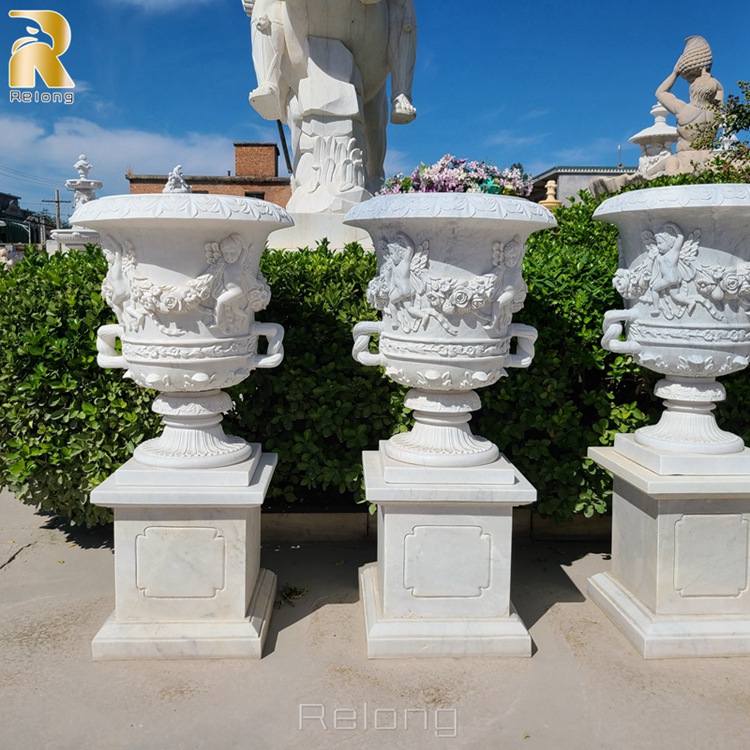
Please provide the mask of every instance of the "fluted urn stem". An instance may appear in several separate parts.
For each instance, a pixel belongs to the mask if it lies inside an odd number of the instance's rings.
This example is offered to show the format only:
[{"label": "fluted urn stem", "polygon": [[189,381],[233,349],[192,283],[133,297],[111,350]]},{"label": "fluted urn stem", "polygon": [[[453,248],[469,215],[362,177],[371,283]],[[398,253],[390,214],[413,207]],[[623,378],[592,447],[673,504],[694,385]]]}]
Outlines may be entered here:
[{"label": "fluted urn stem", "polygon": [[252,452],[251,446],[242,438],[226,435],[221,425],[222,414],[233,408],[231,398],[222,391],[216,390],[202,393],[177,393],[161,394],[155,399],[152,410],[162,416],[165,427],[160,437],[141,443],[134,452],[134,458],[142,464],[166,468],[216,468],[233,465],[249,458]]},{"label": "fluted urn stem", "polygon": [[725,388],[713,378],[682,378],[674,376],[667,376],[655,385],[655,395],[665,400],[666,408],[657,424],[637,429],[634,436],[638,443],[653,448],[678,452],[685,452],[708,455],[723,455],[741,452],[745,447],[741,438],[719,428],[713,413],[715,406],[714,401],[724,400],[726,396]]},{"label": "fluted urn stem", "polygon": [[415,424],[411,431],[394,435],[385,444],[385,454],[396,460],[427,466],[460,467],[478,466],[490,463],[499,457],[499,448],[489,440],[474,435],[469,426],[472,411],[481,409],[481,402],[475,391],[461,392],[433,392],[412,388],[405,397],[405,406],[414,410]]}]

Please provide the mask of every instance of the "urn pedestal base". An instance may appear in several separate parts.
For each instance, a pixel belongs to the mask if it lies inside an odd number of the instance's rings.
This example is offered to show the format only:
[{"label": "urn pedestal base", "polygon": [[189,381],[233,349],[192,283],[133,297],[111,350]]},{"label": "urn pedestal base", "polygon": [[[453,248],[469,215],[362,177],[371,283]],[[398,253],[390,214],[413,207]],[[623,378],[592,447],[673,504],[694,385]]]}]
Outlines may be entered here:
[{"label": "urn pedestal base", "polygon": [[622,455],[616,448],[590,448],[588,456],[613,474],[612,572],[599,574],[589,580],[589,594],[644,658],[750,655],[750,474],[708,476],[695,474],[661,475]]},{"label": "urn pedestal base", "polygon": [[261,658],[276,591],[276,575],[260,567],[260,512],[276,463],[276,454],[262,454],[259,445],[254,444],[250,461],[223,469],[174,470],[143,466],[132,458],[92,492],[93,503],[115,509],[115,611],[92,641],[94,660],[233,658]]},{"label": "urn pedestal base", "polygon": [[393,483],[385,481],[381,452],[364,452],[363,456],[366,497],[378,505],[378,560],[360,569],[360,593],[364,606],[369,658],[488,655],[531,656],[531,637],[510,602],[510,579],[513,506],[531,504],[536,498],[536,490],[516,469],[510,483],[474,483],[473,469],[464,468],[465,480],[462,485],[442,483],[440,468],[430,468],[431,482]]}]

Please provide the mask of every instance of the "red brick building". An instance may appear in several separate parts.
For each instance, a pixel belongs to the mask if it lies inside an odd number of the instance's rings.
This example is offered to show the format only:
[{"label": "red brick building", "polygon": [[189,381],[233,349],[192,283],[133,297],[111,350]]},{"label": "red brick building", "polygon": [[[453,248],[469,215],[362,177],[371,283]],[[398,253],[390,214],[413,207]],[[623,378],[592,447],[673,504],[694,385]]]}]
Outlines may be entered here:
[{"label": "red brick building", "polygon": [[[239,142],[234,144],[235,154],[235,174],[226,176],[184,175],[186,181],[193,189],[193,193],[209,193],[253,197],[263,199],[285,207],[291,195],[290,178],[278,176],[278,166],[279,150],[275,143],[257,143]],[[161,193],[166,183],[168,175],[129,174],[125,176],[130,182],[130,194]]]}]

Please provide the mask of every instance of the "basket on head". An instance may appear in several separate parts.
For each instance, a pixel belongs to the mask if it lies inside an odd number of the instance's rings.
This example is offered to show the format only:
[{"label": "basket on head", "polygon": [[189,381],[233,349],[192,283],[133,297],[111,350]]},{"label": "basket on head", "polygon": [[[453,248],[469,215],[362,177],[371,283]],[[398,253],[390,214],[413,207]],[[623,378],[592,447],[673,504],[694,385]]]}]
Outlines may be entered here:
[{"label": "basket on head", "polygon": [[699,75],[704,68],[709,69],[712,65],[713,60],[710,46],[704,38],[700,36],[691,36],[686,39],[685,48],[676,65],[676,70],[678,74],[684,77],[691,74],[695,76]]}]

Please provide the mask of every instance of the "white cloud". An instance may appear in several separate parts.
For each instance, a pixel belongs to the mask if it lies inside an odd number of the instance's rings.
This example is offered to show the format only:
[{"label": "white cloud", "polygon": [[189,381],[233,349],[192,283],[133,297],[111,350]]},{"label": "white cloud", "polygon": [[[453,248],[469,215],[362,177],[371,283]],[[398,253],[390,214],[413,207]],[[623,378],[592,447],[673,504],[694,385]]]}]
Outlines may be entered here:
[{"label": "white cloud", "polygon": [[524,113],[519,116],[518,120],[524,121],[542,118],[547,116],[551,113],[549,109],[539,108],[535,108]]},{"label": "white cloud", "polygon": [[484,142],[485,145],[491,145],[500,146],[517,149],[538,143],[545,139],[548,134],[544,133],[521,135],[516,134],[509,130],[500,130],[487,137]]},{"label": "white cloud", "polygon": [[[0,166],[60,183],[61,197],[66,193],[63,182],[76,176],[73,165],[82,152],[93,165],[90,177],[105,183],[100,195],[130,192],[124,175],[129,167],[134,173],[165,174],[178,163],[182,165],[186,174],[224,175],[235,168],[232,139],[218,134],[189,133],[179,137],[127,128],[106,129],[94,122],[80,118],[69,117],[59,119],[49,128],[45,122],[3,113],[0,117]],[[51,199],[54,188],[26,182],[13,183],[11,176],[0,175],[0,190],[23,196],[22,206],[32,207],[44,198]],[[271,129],[260,127],[248,140],[254,139],[275,142],[275,134]]]},{"label": "white cloud", "polygon": [[632,146],[626,141],[619,144],[616,140],[609,138],[598,138],[588,143],[574,146],[554,152],[552,156],[556,165],[572,166],[581,165],[617,165],[618,145],[623,145],[623,157],[625,161],[632,157]]},{"label": "white cloud", "polygon": [[[207,5],[215,0],[114,0],[114,2],[127,5],[132,5],[142,9],[148,12],[167,12],[179,8],[184,8],[187,6]],[[106,0],[107,3],[113,0]]]}]

